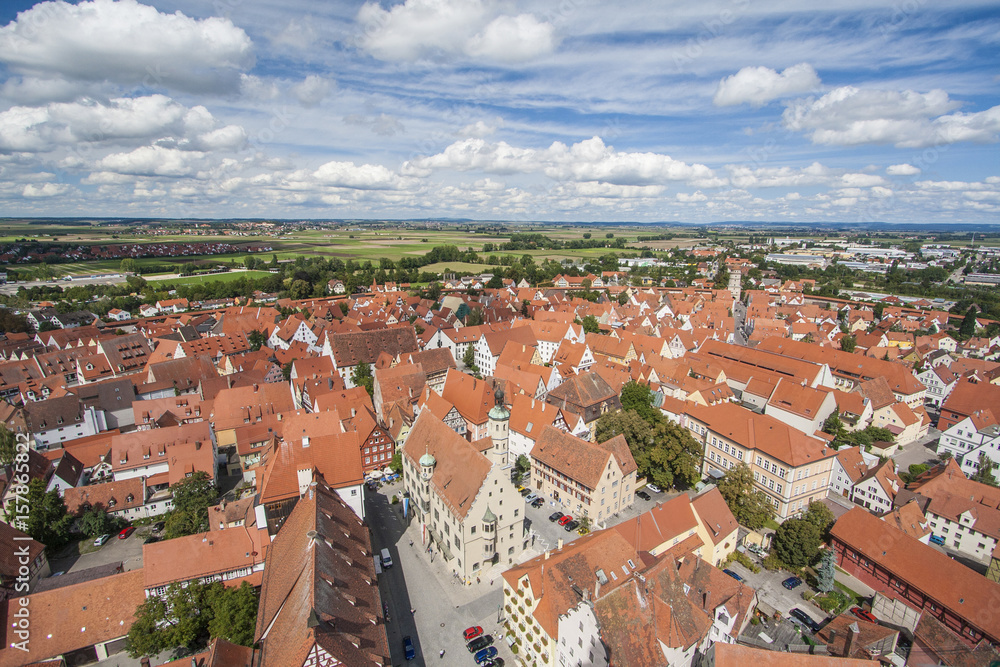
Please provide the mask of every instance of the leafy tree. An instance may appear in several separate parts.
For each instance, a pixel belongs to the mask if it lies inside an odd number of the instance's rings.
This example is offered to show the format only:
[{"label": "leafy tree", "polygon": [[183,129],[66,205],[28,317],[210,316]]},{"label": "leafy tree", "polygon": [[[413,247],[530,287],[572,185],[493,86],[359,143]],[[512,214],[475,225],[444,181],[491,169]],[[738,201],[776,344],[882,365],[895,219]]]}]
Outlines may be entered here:
[{"label": "leafy tree", "polygon": [[842,351],[850,353],[854,352],[856,348],[856,337],[852,335],[848,334],[843,336],[840,341],[840,346]]},{"label": "leafy tree", "polygon": [[775,516],[775,509],[769,497],[754,487],[753,475],[748,465],[741,463],[734,468],[730,468],[718,482],[717,487],[722,495],[737,521],[741,524],[753,530],[758,530],[769,520]]},{"label": "leafy tree", "polygon": [[0,423],[0,466],[7,466],[13,463],[16,452],[16,435],[4,425]]},{"label": "leafy tree", "polygon": [[629,297],[627,293],[623,291],[618,295],[617,300],[617,304],[624,306],[629,301]]},{"label": "leafy tree", "polygon": [[243,582],[239,588],[210,588],[207,595],[212,611],[212,617],[208,624],[208,631],[211,638],[221,637],[233,643],[245,646],[253,645],[259,600],[258,595],[249,583]]},{"label": "leafy tree", "polygon": [[401,452],[398,451],[394,453],[389,465],[393,472],[398,474],[402,473],[403,468]]},{"label": "leafy tree", "polygon": [[582,323],[583,329],[585,333],[599,333],[600,331],[599,323],[595,316],[591,315],[588,315],[583,318]]},{"label": "leafy tree", "polygon": [[244,267],[248,270],[252,270],[256,268],[257,264],[257,259],[252,256],[247,255],[244,259],[243,264],[244,262]]},{"label": "leafy tree", "polygon": [[247,336],[251,351],[259,351],[266,341],[266,336],[261,331],[254,329]]},{"label": "leafy tree", "polygon": [[208,530],[208,513],[207,508],[213,504],[218,496],[218,491],[212,479],[203,471],[196,471],[190,476],[172,486],[174,508],[165,522],[164,535],[167,540]]},{"label": "leafy tree", "polygon": [[92,507],[83,514],[79,519],[77,523],[78,529],[85,535],[89,537],[95,537],[106,534],[112,534],[118,531],[123,527],[124,521],[119,518],[108,514],[106,510],[102,507]]},{"label": "leafy tree", "polygon": [[873,311],[874,318],[877,322],[881,320],[884,313],[884,309],[885,307],[883,303],[878,303],[874,306]]},{"label": "leafy tree", "polygon": [[774,537],[774,550],[779,559],[788,566],[795,568],[801,568],[811,563],[817,557],[822,539],[822,533],[816,524],[804,519],[790,518],[781,524]]},{"label": "leafy tree", "polygon": [[305,280],[298,279],[293,281],[289,289],[290,297],[294,300],[299,300],[309,297],[312,293],[312,285]]},{"label": "leafy tree", "polygon": [[46,491],[44,482],[37,478],[29,481],[26,499],[28,510],[24,531],[33,538],[47,547],[50,554],[56,552],[64,546],[68,540],[70,528],[73,522],[73,517],[68,513],[64,502],[56,490]]},{"label": "leafy tree", "polygon": [[484,323],[482,308],[475,307],[470,310],[466,316],[465,321],[465,326],[478,326]]},{"label": "leafy tree", "polygon": [[293,367],[294,360],[290,360],[282,366],[282,374],[284,381],[288,382],[292,378],[290,378]]},{"label": "leafy tree", "polygon": [[352,380],[355,386],[361,386],[365,388],[370,397],[373,395],[373,378],[371,368],[369,364],[365,362],[360,362],[355,368],[352,375]]},{"label": "leafy tree", "polygon": [[979,455],[978,469],[971,479],[975,481],[995,487],[1000,486],[996,477],[993,473],[994,468],[994,464],[987,454],[984,452]]},{"label": "leafy tree", "polygon": [[826,549],[823,553],[821,558],[820,565],[817,575],[817,587],[820,592],[829,592],[834,589],[835,575],[835,555],[833,549]]},{"label": "leafy tree", "polygon": [[134,274],[137,269],[137,264],[134,258],[126,258],[121,260],[120,267],[120,273],[130,273]]},{"label": "leafy tree", "polygon": [[960,325],[959,332],[960,337],[965,340],[975,335],[977,310],[973,304],[968,310]]},{"label": "leafy tree", "polygon": [[591,528],[591,520],[589,516],[582,516],[579,520],[579,526],[578,530],[579,534],[584,535],[590,532]]},{"label": "leafy tree", "polygon": [[812,501],[808,506],[806,511],[801,518],[816,526],[820,531],[821,536],[826,534],[835,522],[835,518],[831,510],[823,503],[819,501]]},{"label": "leafy tree", "polygon": [[583,239],[590,239],[592,235],[590,232],[585,232],[587,233],[583,233]]},{"label": "leafy tree", "polygon": [[650,422],[655,419],[657,412],[652,406],[653,398],[652,392],[648,385],[641,384],[635,381],[630,381],[623,386],[620,397],[623,410],[635,410],[645,420]]},{"label": "leafy tree", "polygon": [[486,287],[490,289],[499,289],[503,288],[503,278],[499,275],[495,275],[487,282]]},{"label": "leafy tree", "polygon": [[475,351],[472,344],[468,344],[465,351],[463,355],[462,361],[466,368],[471,369],[476,368],[474,355]]},{"label": "leafy tree", "polygon": [[822,432],[838,437],[844,430],[843,423],[839,417],[839,409],[835,409],[825,421],[822,427]]},{"label": "leafy tree", "polygon": [[595,437],[600,442],[604,442],[619,434],[623,435],[637,464],[639,475],[651,478],[655,484],[664,488],[669,487],[686,488],[697,482],[700,476],[699,471],[702,455],[702,447],[686,430],[658,415],[654,415],[652,422],[646,420],[635,410],[623,410],[618,412],[604,414],[599,418],[595,430]]},{"label": "leafy tree", "polygon": [[514,466],[514,484],[521,484],[525,476],[530,470],[531,465],[528,457],[522,454],[517,457]]},{"label": "leafy tree", "polygon": [[350,309],[350,307],[345,300],[338,301],[338,305],[343,315],[347,315]]}]

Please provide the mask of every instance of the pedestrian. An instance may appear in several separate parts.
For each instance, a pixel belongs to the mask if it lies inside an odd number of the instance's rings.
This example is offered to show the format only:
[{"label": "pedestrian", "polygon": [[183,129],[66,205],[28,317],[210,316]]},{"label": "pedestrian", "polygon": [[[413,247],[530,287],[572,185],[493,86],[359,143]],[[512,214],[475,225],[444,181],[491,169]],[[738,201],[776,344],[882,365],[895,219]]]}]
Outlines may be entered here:
[{"label": "pedestrian", "polygon": [[445,650],[443,649],[441,649],[439,653],[439,657],[442,658],[443,658],[444,654],[445,654]]}]

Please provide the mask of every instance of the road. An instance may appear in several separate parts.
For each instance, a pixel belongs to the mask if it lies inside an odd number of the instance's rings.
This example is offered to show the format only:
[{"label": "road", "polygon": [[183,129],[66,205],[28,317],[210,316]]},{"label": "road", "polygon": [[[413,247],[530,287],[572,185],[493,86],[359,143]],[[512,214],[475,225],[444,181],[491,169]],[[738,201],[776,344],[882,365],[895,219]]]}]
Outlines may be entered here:
[{"label": "road", "polygon": [[748,342],[744,327],[746,322],[746,306],[741,302],[737,301],[734,305],[733,309],[734,325],[735,332],[734,343],[742,346],[746,346]]}]

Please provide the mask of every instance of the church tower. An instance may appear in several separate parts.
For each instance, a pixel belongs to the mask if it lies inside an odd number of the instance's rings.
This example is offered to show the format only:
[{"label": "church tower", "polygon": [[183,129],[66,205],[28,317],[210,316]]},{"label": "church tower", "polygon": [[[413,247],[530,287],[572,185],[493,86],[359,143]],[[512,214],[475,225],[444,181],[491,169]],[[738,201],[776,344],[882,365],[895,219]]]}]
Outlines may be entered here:
[{"label": "church tower", "polygon": [[512,464],[514,461],[508,461],[508,448],[510,412],[506,408],[504,404],[504,392],[498,387],[495,391],[495,406],[488,412],[489,422],[489,428],[488,433],[494,444],[489,454],[492,461],[502,466]]}]

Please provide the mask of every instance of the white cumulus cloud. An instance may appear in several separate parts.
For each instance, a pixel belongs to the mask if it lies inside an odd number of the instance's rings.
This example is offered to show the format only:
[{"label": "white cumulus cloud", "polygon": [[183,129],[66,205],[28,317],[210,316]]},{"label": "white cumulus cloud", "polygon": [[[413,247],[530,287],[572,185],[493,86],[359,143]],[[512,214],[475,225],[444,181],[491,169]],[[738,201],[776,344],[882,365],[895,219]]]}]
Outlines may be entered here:
[{"label": "white cumulus cloud", "polygon": [[372,56],[381,60],[402,61],[449,56],[460,56],[506,63],[521,62],[552,52],[557,44],[553,26],[528,14],[501,14],[490,0],[407,0],[387,10],[372,1],[363,5],[357,16],[358,28],[363,32],[358,45]]},{"label": "white cumulus cloud", "polygon": [[46,198],[58,196],[67,193],[71,189],[69,185],[48,182],[43,184],[29,184],[24,187],[22,191],[22,196],[26,198]]},{"label": "white cumulus cloud", "polygon": [[982,143],[995,142],[1000,134],[1000,105],[978,113],[951,113],[961,105],[950,98],[945,91],[937,89],[924,93],[910,90],[900,91],[859,89],[851,85],[835,89],[819,98],[808,98],[792,102],[783,114],[783,123],[789,129],[806,133],[814,143],[828,145],[892,144],[900,148],[918,148],[966,141]]},{"label": "white cumulus cloud", "polygon": [[0,61],[15,71],[70,80],[109,81],[120,84],[175,88],[193,92],[237,91],[239,85],[239,72],[254,65],[252,42],[245,32],[227,19],[215,17],[197,20],[180,13],[165,14],[133,0],[96,0],[74,4],[57,0],[37,4],[17,16],[16,20],[0,28]]},{"label": "white cumulus cloud", "polygon": [[333,82],[328,79],[318,75],[308,75],[304,80],[292,86],[290,90],[291,94],[305,107],[315,107],[325,98],[329,95],[334,86]]},{"label": "white cumulus cloud", "polygon": [[765,67],[745,67],[735,74],[720,80],[713,101],[716,106],[728,106],[748,103],[754,106],[761,106],[775,99],[809,91],[820,85],[820,79],[812,66],[806,63],[802,63],[788,67],[781,72]]},{"label": "white cumulus cloud", "polygon": [[921,174],[921,169],[912,165],[905,163],[901,164],[891,165],[886,168],[886,174],[894,176],[907,176]]}]

